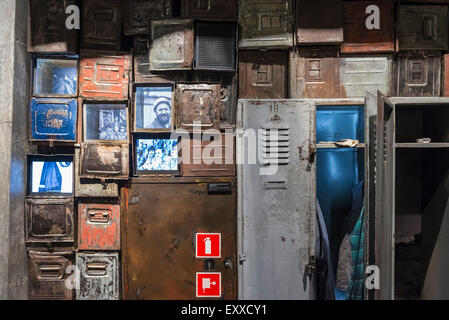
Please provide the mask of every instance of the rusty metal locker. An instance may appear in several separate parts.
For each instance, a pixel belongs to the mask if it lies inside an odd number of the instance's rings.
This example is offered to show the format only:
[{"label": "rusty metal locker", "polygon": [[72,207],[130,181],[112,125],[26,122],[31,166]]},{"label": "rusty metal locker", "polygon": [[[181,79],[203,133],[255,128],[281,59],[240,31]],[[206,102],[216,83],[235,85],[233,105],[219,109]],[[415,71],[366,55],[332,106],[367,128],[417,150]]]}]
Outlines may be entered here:
[{"label": "rusty metal locker", "polygon": [[236,67],[237,51],[236,52],[237,40],[236,24],[233,22],[197,22],[195,25],[195,50],[194,69],[199,70],[231,71],[235,71]]},{"label": "rusty metal locker", "polygon": [[218,84],[176,84],[175,102],[176,100],[177,127],[189,130],[194,130],[195,127],[201,130],[204,129],[219,128],[220,122],[220,92],[221,86]]},{"label": "rusty metal locker", "polygon": [[270,99],[283,99],[287,98],[287,81],[288,59],[287,52],[283,51],[270,51],[266,52],[252,51],[241,51],[239,54],[239,98]]},{"label": "rusty metal locker", "polygon": [[121,50],[122,23],[123,25],[122,8],[122,0],[83,0],[82,19],[82,26],[81,47],[85,49],[117,50]]},{"label": "rusty metal locker", "polygon": [[397,21],[398,25],[398,50],[448,50],[448,7],[441,5],[400,5]]},{"label": "rusty metal locker", "polygon": [[130,73],[132,69],[132,62],[130,53],[119,52],[83,50],[81,52],[79,84],[80,88],[80,96],[85,99],[104,100],[126,100],[128,97],[128,86],[130,79]]},{"label": "rusty metal locker", "polygon": [[182,150],[181,154],[182,162],[181,168],[182,172],[182,176],[189,177],[233,177],[236,173],[235,150],[235,138],[233,134],[220,134],[217,130],[217,133],[206,137],[210,139],[213,137],[213,141],[207,140],[203,136],[203,140],[199,139],[181,139]]},{"label": "rusty metal locker", "polygon": [[76,265],[80,272],[80,286],[79,290],[76,290],[76,300],[120,300],[120,268],[119,253],[86,253],[76,252]]},{"label": "rusty metal locker", "polygon": [[150,70],[154,71],[175,70],[188,70],[192,69],[194,45],[194,31],[193,20],[185,19],[160,19],[151,21],[150,43],[149,56]]},{"label": "rusty metal locker", "polygon": [[221,85],[220,96],[221,103],[220,116],[220,128],[223,129],[235,127],[236,110],[238,95],[237,91],[238,87],[237,78],[238,78],[237,73],[230,73],[198,72],[194,72],[193,77],[193,81],[199,83],[218,83]]},{"label": "rusty metal locker", "polygon": [[272,1],[262,0],[240,0],[238,9],[240,32],[239,47],[248,49],[265,48],[287,48],[293,46],[293,27],[294,23],[293,8],[293,0],[276,0]]},{"label": "rusty metal locker", "polygon": [[120,143],[81,143],[80,166],[80,178],[99,179],[103,180],[107,179],[120,180],[127,180],[129,176],[129,147],[128,143],[124,144]]},{"label": "rusty metal locker", "polygon": [[393,52],[395,48],[395,22],[394,9],[395,2],[390,0],[377,0],[373,1],[343,1],[344,11],[344,42],[341,47],[341,53],[365,53],[388,52]]},{"label": "rusty metal locker", "polygon": [[417,97],[434,96],[440,96],[441,76],[442,71],[441,66],[442,55],[438,52],[411,52],[407,54],[403,53],[395,57],[393,72],[393,77],[392,96],[413,96]]},{"label": "rusty metal locker", "polygon": [[27,244],[38,243],[74,243],[74,202],[73,198],[65,198],[59,197],[57,198],[27,198],[25,201],[25,212],[26,222],[25,226],[26,242]]},{"label": "rusty metal locker", "polygon": [[79,0],[30,0],[28,3],[28,38],[27,48],[29,52],[68,53],[66,52],[74,53],[78,51],[79,47],[79,31],[75,29],[68,29],[66,26],[66,20],[68,16],[66,13],[66,8],[73,5],[79,5]]},{"label": "rusty metal locker", "polygon": [[28,253],[28,259],[29,299],[34,300],[72,300],[74,295],[74,289],[69,289],[66,285],[66,281],[69,282],[68,276],[69,277],[71,273],[65,271],[71,271],[67,268],[73,267],[74,261],[74,251],[48,252],[42,252],[29,250]]},{"label": "rusty metal locker", "polygon": [[150,31],[151,18],[160,18],[172,16],[172,5],[171,0],[123,0],[124,28],[124,34],[128,36],[140,34],[148,35]]},{"label": "rusty metal locker", "polygon": [[222,0],[197,0],[193,1],[189,0],[182,0],[181,16],[186,18],[207,19],[216,19],[220,20],[227,19],[231,19],[236,20],[238,17],[237,11],[238,5],[238,0],[220,1]]},{"label": "rusty metal locker", "polygon": [[[133,179],[131,187],[122,189],[122,209],[128,223],[122,225],[122,239],[123,271],[122,290],[123,298],[127,300],[139,300],[160,299],[191,300],[195,299],[195,280],[196,272],[221,272],[222,291],[221,299],[237,299],[236,214],[236,189],[235,180],[222,178],[210,179],[172,179],[147,180]],[[196,233],[221,233],[221,259],[195,259],[195,237]]]},{"label": "rusty metal locker", "polygon": [[96,251],[100,250],[105,251],[109,251],[120,250],[120,205],[93,203],[78,203],[78,250],[87,250]]},{"label": "rusty metal locker", "polygon": [[443,57],[444,68],[443,69],[444,75],[443,82],[444,80],[443,89],[443,96],[449,96],[449,54],[445,54]]},{"label": "rusty metal locker", "polygon": [[312,1],[308,0],[296,0],[296,22],[297,26],[296,35],[296,40],[298,45],[327,44],[338,44],[343,42],[343,6],[341,0],[316,0]]}]

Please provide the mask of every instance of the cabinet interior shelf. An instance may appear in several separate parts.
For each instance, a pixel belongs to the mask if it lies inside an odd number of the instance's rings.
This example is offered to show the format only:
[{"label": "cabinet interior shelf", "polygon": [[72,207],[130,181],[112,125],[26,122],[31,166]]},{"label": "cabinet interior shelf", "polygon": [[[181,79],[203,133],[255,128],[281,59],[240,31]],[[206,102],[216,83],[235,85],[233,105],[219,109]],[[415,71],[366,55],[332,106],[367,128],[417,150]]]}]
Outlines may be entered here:
[{"label": "cabinet interior shelf", "polygon": [[[344,147],[338,146],[334,143],[318,143],[316,146],[317,149],[339,149],[352,148],[350,147]],[[353,147],[354,149],[361,148],[365,148],[365,144],[364,143],[360,143]]]},{"label": "cabinet interior shelf", "polygon": [[449,148],[449,142],[444,142],[440,143],[395,143],[395,147],[398,148]]}]

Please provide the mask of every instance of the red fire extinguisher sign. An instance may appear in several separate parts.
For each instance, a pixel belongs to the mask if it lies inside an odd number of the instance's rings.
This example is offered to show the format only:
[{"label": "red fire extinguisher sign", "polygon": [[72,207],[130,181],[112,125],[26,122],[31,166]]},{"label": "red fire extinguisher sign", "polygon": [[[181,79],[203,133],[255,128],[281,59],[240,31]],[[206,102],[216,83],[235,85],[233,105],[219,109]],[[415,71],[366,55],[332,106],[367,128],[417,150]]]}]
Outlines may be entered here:
[{"label": "red fire extinguisher sign", "polygon": [[196,258],[221,258],[221,233],[196,233]]}]

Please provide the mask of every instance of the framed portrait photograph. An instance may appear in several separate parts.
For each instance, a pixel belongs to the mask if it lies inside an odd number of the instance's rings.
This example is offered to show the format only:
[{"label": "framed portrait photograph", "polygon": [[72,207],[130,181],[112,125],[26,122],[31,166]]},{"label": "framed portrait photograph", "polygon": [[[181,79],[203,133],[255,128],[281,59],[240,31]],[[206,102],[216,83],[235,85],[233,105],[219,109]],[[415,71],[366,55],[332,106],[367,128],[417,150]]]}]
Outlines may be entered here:
[{"label": "framed portrait photograph", "polygon": [[84,103],[83,108],[84,142],[96,141],[99,142],[123,142],[128,141],[128,111],[126,103],[104,104]]},{"label": "framed portrait photograph", "polygon": [[169,134],[164,134],[160,135],[140,135],[134,136],[134,155],[135,175],[147,175],[170,174],[176,175],[180,173],[180,160],[179,155],[180,139],[171,139]]},{"label": "framed portrait photograph", "polygon": [[171,132],[174,128],[174,105],[173,101],[174,97],[174,89],[172,84],[142,84],[134,87],[134,131],[139,132]]}]

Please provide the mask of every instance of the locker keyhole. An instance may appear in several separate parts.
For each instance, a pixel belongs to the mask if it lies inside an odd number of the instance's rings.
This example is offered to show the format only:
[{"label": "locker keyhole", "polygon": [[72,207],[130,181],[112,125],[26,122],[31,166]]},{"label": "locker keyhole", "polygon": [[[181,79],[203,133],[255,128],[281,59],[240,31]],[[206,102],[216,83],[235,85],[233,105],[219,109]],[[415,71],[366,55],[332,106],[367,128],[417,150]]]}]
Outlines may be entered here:
[{"label": "locker keyhole", "polygon": [[211,259],[207,259],[203,261],[203,265],[204,271],[210,271],[215,269],[215,261]]}]

